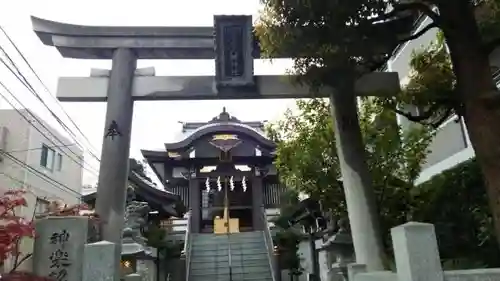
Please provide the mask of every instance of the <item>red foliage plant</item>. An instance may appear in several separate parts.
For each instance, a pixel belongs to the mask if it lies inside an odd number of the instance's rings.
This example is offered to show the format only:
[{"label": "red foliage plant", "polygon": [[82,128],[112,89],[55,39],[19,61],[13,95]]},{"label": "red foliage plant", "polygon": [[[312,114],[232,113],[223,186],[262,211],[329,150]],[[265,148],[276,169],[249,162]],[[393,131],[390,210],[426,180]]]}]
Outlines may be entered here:
[{"label": "red foliage plant", "polygon": [[[8,258],[14,258],[14,263],[12,268],[9,273],[0,275],[0,281],[48,281],[53,279],[46,277],[37,276],[30,272],[20,271],[16,270],[22,262],[29,258],[32,254],[28,254],[19,260],[20,255],[19,248],[20,243],[23,238],[35,238],[34,219],[29,220],[16,214],[19,208],[28,206],[25,197],[26,191],[22,189],[15,190],[9,190],[0,196],[0,263],[2,263]],[[89,210],[85,204],[80,204],[68,207],[67,205],[62,206],[59,204],[52,204],[47,213],[40,217],[53,216],[80,216],[82,210]]]},{"label": "red foliage plant", "polygon": [[20,207],[28,206],[26,200],[24,197],[26,191],[22,190],[10,190],[0,196],[0,260],[3,261],[9,257],[18,255],[19,242],[24,238],[34,238],[35,234],[33,222],[15,214]]}]

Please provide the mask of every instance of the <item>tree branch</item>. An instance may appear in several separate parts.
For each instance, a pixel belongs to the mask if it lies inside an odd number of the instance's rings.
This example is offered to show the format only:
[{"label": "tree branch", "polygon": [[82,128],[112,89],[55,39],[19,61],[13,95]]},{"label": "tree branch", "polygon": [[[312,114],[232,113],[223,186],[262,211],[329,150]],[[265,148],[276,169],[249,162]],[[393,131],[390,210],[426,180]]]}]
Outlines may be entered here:
[{"label": "tree branch", "polygon": [[422,13],[430,18],[439,26],[441,23],[441,18],[438,14],[433,11],[430,5],[425,4],[421,2],[412,2],[410,3],[404,3],[396,4],[393,11],[390,12],[395,14],[396,15],[398,13],[408,11],[417,11]]},{"label": "tree branch", "polygon": [[413,122],[417,122],[419,123],[426,120],[427,119],[431,118],[437,111],[437,110],[442,106],[436,103],[435,103],[430,106],[430,107],[424,114],[418,115],[414,115],[408,112],[395,108],[389,108],[392,110],[396,113],[403,116],[409,120]]},{"label": "tree branch", "polygon": [[32,256],[33,254],[31,253],[24,256],[24,257],[16,262],[13,267],[10,271],[10,273],[12,273],[16,271],[22,263]]},{"label": "tree branch", "polygon": [[433,28],[438,28],[439,26],[434,21],[423,28],[419,31],[410,36],[406,37],[407,38],[400,39],[400,43],[404,43],[408,41],[413,40],[418,38],[424,34],[428,31]]},{"label": "tree branch", "polygon": [[[396,113],[405,117],[410,121],[423,124],[432,126],[433,128],[437,128],[445,121],[450,117],[453,112],[453,108],[450,107],[445,109],[444,112],[442,112],[437,120],[429,120],[437,113],[439,113],[439,110],[443,108],[443,104],[437,103],[433,103],[423,114],[415,115],[408,112],[403,111],[396,108],[389,108]],[[430,122],[423,122],[427,120]]]}]

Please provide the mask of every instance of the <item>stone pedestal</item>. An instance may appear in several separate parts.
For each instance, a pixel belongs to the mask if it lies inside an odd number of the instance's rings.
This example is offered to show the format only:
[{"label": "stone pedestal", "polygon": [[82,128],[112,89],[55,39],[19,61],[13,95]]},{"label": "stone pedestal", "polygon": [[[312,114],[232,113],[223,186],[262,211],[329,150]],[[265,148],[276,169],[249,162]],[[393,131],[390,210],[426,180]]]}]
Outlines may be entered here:
[{"label": "stone pedestal", "polygon": [[116,248],[115,244],[107,241],[98,242],[85,245],[84,254],[83,276],[82,281],[113,281],[115,267],[118,262],[115,258],[115,252]]}]

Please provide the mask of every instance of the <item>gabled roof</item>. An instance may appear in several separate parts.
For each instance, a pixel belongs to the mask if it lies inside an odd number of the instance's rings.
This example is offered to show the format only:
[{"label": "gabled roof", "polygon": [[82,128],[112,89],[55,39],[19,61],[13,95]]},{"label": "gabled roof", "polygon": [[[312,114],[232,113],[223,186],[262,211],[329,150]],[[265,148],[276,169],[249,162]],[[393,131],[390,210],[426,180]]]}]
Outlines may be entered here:
[{"label": "gabled roof", "polygon": [[[134,193],[145,201],[149,203],[151,207],[163,215],[179,217],[183,216],[185,212],[185,208],[182,203],[180,196],[170,192],[158,189],[150,182],[133,171],[130,171],[129,176],[129,180],[134,186]],[[96,201],[97,192],[93,192],[83,196],[83,201],[88,204]]]},{"label": "gabled roof", "polygon": [[[173,151],[184,150],[191,146],[192,143],[198,139],[208,134],[217,133],[234,133],[241,134],[257,142],[261,147],[272,150],[276,147],[275,143],[266,137],[262,130],[263,126],[263,122],[243,122],[229,115],[224,107],[222,112],[207,123],[187,123],[183,125],[183,132],[186,132],[182,139],[173,143],[166,143],[165,147],[167,151]],[[190,128],[195,130],[187,132]]]}]

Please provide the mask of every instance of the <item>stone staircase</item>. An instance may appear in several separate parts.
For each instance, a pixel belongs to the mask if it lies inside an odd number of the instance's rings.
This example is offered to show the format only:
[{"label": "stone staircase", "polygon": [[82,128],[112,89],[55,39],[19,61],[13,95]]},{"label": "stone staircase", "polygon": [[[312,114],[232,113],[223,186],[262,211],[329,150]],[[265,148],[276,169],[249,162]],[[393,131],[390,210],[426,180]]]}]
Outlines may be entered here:
[{"label": "stone staircase", "polygon": [[273,281],[267,249],[262,231],[251,232],[237,233],[228,235],[224,234],[192,234],[192,238],[189,276],[188,281],[230,281],[229,272],[228,242],[231,246],[232,281]]}]

